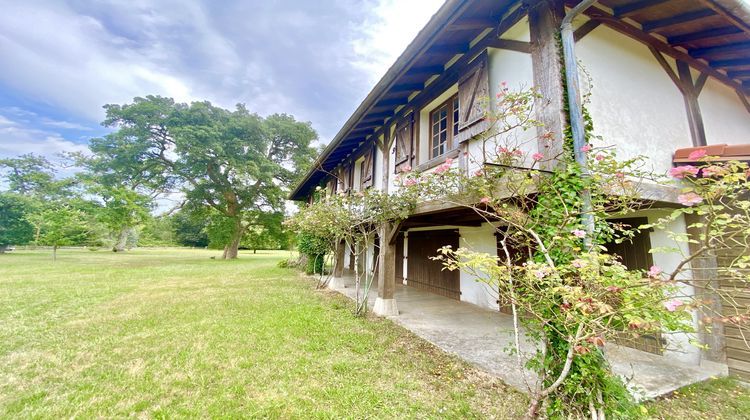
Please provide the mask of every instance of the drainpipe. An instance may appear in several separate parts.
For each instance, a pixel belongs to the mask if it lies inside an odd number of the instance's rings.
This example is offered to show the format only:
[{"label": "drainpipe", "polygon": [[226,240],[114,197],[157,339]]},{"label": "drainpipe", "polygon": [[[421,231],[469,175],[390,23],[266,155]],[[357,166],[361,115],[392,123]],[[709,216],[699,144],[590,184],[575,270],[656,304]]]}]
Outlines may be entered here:
[{"label": "drainpipe", "polygon": [[[580,167],[582,176],[589,176],[586,154],[582,149],[585,145],[585,125],[582,111],[577,61],[576,62],[574,32],[572,24],[573,19],[597,1],[595,0],[583,0],[566,14],[562,21],[561,28],[561,34],[567,95],[569,114],[569,119],[572,131],[575,160]],[[594,220],[593,216],[590,190],[584,189],[581,194],[582,202],[582,219],[586,232],[584,243],[587,249],[591,251],[594,228]]]}]

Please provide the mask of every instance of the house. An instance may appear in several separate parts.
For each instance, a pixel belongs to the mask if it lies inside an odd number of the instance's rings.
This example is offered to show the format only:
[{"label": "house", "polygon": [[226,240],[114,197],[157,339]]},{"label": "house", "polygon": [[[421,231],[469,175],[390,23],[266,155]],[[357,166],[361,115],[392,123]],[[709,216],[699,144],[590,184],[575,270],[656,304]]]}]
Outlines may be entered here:
[{"label": "house", "polygon": [[[537,117],[556,139],[560,139],[568,120],[564,105],[564,63],[559,39],[561,22],[579,0],[447,0],[355,111],[291,195],[291,200],[310,200],[319,185],[331,192],[374,188],[394,191],[394,179],[407,165],[425,172],[451,158],[456,166],[471,172],[474,164],[463,157],[478,147],[474,137],[484,129],[482,103],[471,98],[494,97],[503,81],[510,86],[535,86],[549,103],[539,109]],[[694,147],[711,146],[729,158],[750,160],[750,9],[742,0],[600,0],[573,19],[576,58],[593,82],[588,107],[596,133],[616,148],[621,158],[647,155],[655,171],[665,173]],[[398,306],[394,298],[395,283],[499,311],[497,298],[467,273],[441,270],[440,264],[427,258],[443,245],[467,246],[479,251],[496,252],[495,230],[466,210],[432,203],[423,205],[389,237],[378,238],[382,263],[375,312],[381,315],[398,316]],[[692,365],[707,360],[728,364],[729,371],[750,378],[750,349],[730,330],[717,325],[713,332],[700,334],[699,339],[710,346],[706,351],[687,344],[689,337],[682,335],[646,338],[631,346]],[[673,245],[664,233],[645,231],[629,244],[612,247],[631,268],[648,268],[652,263],[666,268],[676,265],[675,256],[649,253],[651,247]],[[630,222],[639,224],[664,215],[678,203],[667,187],[653,185],[655,206],[632,216]],[[717,261],[696,262],[692,276],[709,276],[716,270],[704,269]],[[553,156],[557,151],[535,144],[525,144],[529,152]],[[670,228],[676,232],[685,232],[690,220],[677,219]],[[738,293],[738,301],[750,304],[750,294]],[[390,144],[384,151],[376,146],[378,141]]]}]

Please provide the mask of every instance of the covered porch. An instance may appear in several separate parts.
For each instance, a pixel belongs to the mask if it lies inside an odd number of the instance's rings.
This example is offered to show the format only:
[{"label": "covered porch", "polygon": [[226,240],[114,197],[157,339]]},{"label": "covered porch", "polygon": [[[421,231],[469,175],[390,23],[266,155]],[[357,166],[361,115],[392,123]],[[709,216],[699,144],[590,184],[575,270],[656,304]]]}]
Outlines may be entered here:
[{"label": "covered porch", "polygon": [[[519,368],[517,358],[503,351],[514,343],[512,319],[510,315],[396,283],[392,298],[398,303],[398,315],[389,318],[445,351],[454,354],[522,391],[526,389],[526,384],[534,380],[534,375]],[[665,394],[692,383],[727,374],[726,365],[704,360],[697,366],[686,365],[670,358],[608,343],[606,350],[607,357],[616,373],[625,379],[633,393],[640,399],[650,399]],[[354,299],[356,293],[354,277],[345,273],[330,284],[332,289]],[[373,308],[377,300],[378,290],[377,284],[373,284],[369,294],[369,308]],[[522,350],[527,353],[533,348],[530,342],[522,341]]]}]

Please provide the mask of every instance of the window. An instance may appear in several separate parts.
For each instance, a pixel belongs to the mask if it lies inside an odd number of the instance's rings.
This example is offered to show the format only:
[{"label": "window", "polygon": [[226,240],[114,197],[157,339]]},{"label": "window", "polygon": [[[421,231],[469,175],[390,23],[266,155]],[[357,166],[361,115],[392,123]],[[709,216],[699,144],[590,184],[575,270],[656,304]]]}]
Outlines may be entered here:
[{"label": "window", "polygon": [[454,139],[458,133],[459,117],[459,106],[458,97],[454,96],[436,108],[430,115],[430,139],[430,159],[438,157],[455,148]]}]

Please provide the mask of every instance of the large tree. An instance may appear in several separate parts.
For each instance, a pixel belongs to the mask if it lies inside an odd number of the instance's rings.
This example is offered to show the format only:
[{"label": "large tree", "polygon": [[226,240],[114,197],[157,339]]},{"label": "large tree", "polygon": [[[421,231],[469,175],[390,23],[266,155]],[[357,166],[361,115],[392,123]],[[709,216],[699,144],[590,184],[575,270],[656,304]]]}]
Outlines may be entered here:
[{"label": "large tree", "polygon": [[231,111],[215,106],[208,102],[195,102],[191,104],[177,104],[171,99],[154,96],[137,98],[129,105],[106,105],[107,116],[105,125],[119,129],[115,134],[104,139],[106,148],[118,159],[134,163],[142,172],[142,177],[167,175],[167,185],[181,189],[188,205],[198,208],[209,208],[223,218],[222,224],[228,226],[228,234],[223,241],[224,251],[223,258],[236,258],[243,235],[251,226],[263,226],[271,220],[276,224],[278,218],[268,218],[267,214],[277,214],[284,211],[285,196],[288,188],[313,159],[315,152],[311,144],[318,136],[308,123],[298,122],[288,114],[274,115],[264,118],[250,112],[241,104]]},{"label": "large tree", "polygon": [[71,178],[56,179],[57,167],[44,157],[31,154],[26,154],[12,158],[0,159],[0,173],[6,181],[8,191],[45,201],[58,200],[69,196],[75,183]]}]

